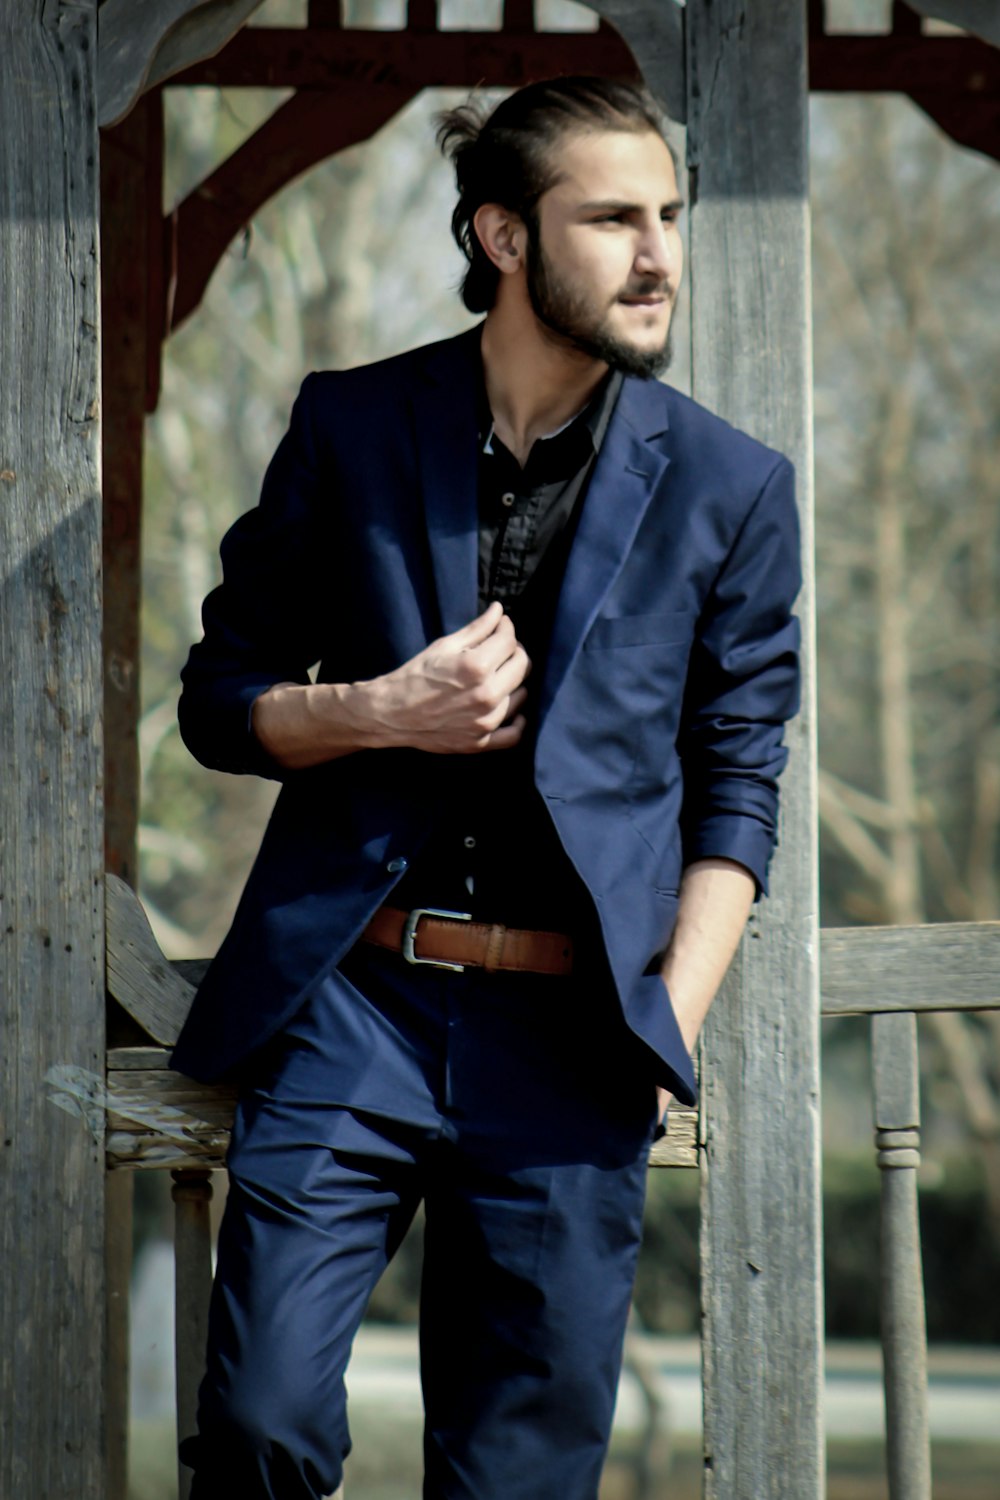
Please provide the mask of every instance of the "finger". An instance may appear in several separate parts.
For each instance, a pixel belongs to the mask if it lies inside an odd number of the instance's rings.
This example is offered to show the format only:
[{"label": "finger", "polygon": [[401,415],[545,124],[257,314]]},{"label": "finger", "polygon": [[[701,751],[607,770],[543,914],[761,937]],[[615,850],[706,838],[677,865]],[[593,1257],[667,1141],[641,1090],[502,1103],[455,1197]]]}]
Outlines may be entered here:
[{"label": "finger", "polygon": [[496,691],[497,697],[511,695],[521,687],[527,675],[529,664],[528,659],[522,648],[519,649],[501,665],[489,680],[490,686]]},{"label": "finger", "polygon": [[519,742],[526,726],[526,720],[524,716],[519,714],[510,724],[505,725],[491,733],[486,741],[480,747],[483,751],[490,752],[511,748]]},{"label": "finger", "polygon": [[476,670],[486,677],[500,668],[519,649],[513,623],[508,615],[502,614],[492,633],[472,647],[465,648],[465,655],[473,660]]},{"label": "finger", "polygon": [[450,635],[442,638],[450,642],[459,650],[469,650],[479,645],[493,634],[503,617],[503,607],[499,601],[492,601],[480,615]]}]

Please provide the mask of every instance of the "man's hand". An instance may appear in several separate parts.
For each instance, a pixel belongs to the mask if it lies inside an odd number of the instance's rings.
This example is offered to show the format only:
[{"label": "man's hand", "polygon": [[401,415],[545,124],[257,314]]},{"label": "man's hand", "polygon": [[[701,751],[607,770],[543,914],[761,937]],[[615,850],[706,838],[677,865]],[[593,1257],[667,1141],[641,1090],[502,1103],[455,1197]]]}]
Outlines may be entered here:
[{"label": "man's hand", "polygon": [[369,681],[350,684],[281,684],[263,693],[252,706],[253,730],[266,752],[287,769],[304,769],[363,748],[411,747],[438,754],[461,754],[508,749],[519,742],[526,724],[520,710],[527,694],[523,683],[531,667],[526,653],[515,637],[513,623],[496,601],[467,626],[434,642],[394,671]]},{"label": "man's hand", "polygon": [[[708,858],[693,862],[684,872],[675,929],[661,971],[687,1051],[692,1052],[706,1015],[735,952],[747,920],[756,889],[754,877],[741,864],[724,858]],[[660,1124],[673,1096],[658,1086],[657,1091]]]},{"label": "man's hand", "polygon": [[525,726],[524,716],[518,712],[526,696],[524,681],[531,666],[525,651],[516,638],[513,625],[499,603],[493,602],[477,619],[453,634],[438,639],[396,670],[362,686],[368,690],[368,709],[373,721],[376,744],[416,747],[433,753],[460,754],[509,748],[519,742]]}]

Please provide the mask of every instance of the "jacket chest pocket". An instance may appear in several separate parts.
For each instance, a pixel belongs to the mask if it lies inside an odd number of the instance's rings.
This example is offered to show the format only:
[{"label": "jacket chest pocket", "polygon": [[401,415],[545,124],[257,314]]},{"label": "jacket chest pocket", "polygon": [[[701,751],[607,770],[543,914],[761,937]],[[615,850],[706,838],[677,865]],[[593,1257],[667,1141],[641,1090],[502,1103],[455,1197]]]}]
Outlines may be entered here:
[{"label": "jacket chest pocket", "polygon": [[673,646],[687,648],[691,641],[694,617],[689,610],[597,618],[584,640],[584,651],[600,651],[633,647]]}]

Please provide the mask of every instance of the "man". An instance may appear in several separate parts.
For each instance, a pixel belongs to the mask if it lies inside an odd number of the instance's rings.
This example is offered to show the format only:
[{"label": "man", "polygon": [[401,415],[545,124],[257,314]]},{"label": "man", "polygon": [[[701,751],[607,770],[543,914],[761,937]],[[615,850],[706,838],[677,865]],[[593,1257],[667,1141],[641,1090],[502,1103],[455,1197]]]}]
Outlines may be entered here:
[{"label": "man", "polygon": [[482,123],[469,108],[446,117],[441,135],[455,162],[460,195],[452,226],[470,261],[463,297],[486,321],[470,334],[363,369],[308,378],[254,510],[223,541],[224,583],[205,603],[205,637],[186,667],[180,719],[187,743],[205,764],[282,778],[284,787],[231,931],[197,998],[174,1061],[202,1078],[237,1070],[241,1080],[197,1437],[184,1450],[196,1470],[193,1495],[314,1499],[336,1489],[349,1445],[341,1377],[370,1290],[423,1198],[427,1221],[422,1313],[426,1494],[432,1500],[594,1500],[609,1433],[640,1227],[648,1146],[670,1095],[695,1101],[690,1050],[765,877],[774,836],[784,720],[796,709],[797,536],[790,464],[651,378],[663,368],[682,266],[676,169],[651,100],[636,87],[569,78],[522,89]]}]

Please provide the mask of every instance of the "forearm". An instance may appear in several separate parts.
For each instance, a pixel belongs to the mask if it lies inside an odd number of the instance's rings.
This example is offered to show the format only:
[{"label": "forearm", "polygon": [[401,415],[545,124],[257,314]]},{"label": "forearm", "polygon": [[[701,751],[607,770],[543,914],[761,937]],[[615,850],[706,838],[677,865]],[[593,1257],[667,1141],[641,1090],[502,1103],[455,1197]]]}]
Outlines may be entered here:
[{"label": "forearm", "polygon": [[708,858],[691,863],[684,872],[676,925],[661,970],[686,1047],[692,1050],[711,1004],[734,955],[747,920],[757,887],[753,876],[742,865],[724,858]]},{"label": "forearm", "polygon": [[469,753],[510,748],[519,741],[525,722],[519,711],[527,692],[522,683],[530,664],[510,621],[498,604],[491,604],[481,615],[461,629],[435,641],[397,669],[371,680],[344,684],[281,683],[267,690],[252,704],[251,730],[267,754],[278,764],[289,770],[305,769],[362,749],[408,747],[439,754]]},{"label": "forearm", "polygon": [[371,684],[312,684],[282,683],[262,694],[254,703],[250,719],[253,732],[263,748],[277,763],[289,770],[305,769],[354,752],[389,742],[384,730],[373,714]]}]

